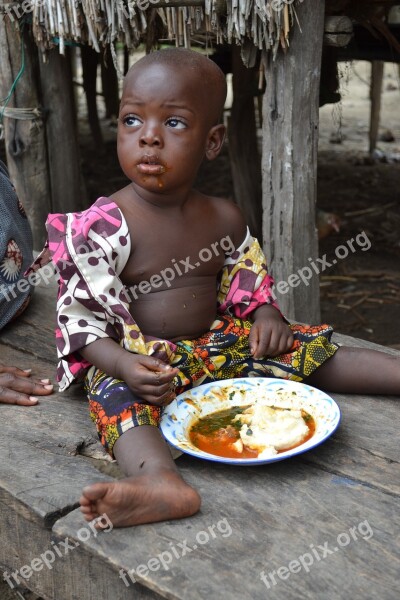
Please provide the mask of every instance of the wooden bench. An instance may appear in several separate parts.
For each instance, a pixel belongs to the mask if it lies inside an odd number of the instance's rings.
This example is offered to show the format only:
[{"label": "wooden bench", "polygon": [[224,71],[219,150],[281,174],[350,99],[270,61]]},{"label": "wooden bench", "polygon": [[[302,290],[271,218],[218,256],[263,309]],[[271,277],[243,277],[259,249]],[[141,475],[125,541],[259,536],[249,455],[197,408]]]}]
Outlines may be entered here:
[{"label": "wooden bench", "polygon": [[[398,398],[334,395],[342,410],[342,422],[337,432],[323,445],[299,457],[269,465],[237,468],[183,456],[177,460],[182,474],[201,494],[203,501],[201,512],[190,519],[109,531],[95,536],[77,508],[81,489],[88,482],[109,480],[120,473],[115,465],[105,460],[81,389],[76,386],[72,390],[43,399],[39,406],[29,408],[0,405],[0,564],[16,588],[11,572],[23,569],[21,583],[47,600],[117,600],[155,598],[181,599],[220,598],[247,600],[273,598],[289,600],[310,599],[374,598],[397,599],[399,567],[398,542],[400,477],[397,424],[399,415]],[[19,321],[1,332],[0,361],[32,368],[35,375],[55,377],[55,352],[53,338],[55,286],[37,288],[31,307]],[[354,346],[375,347],[367,342],[337,335],[336,340]],[[133,583],[127,571],[132,570]]]}]

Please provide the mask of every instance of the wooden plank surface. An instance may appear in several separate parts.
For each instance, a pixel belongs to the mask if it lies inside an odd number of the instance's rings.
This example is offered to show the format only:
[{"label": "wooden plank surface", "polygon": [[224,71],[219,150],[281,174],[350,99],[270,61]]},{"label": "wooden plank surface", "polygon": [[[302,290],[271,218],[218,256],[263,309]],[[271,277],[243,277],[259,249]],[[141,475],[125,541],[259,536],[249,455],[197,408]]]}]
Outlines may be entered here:
[{"label": "wooden plank surface", "polygon": [[[394,533],[399,524],[398,499],[361,484],[350,482],[295,459],[267,466],[243,468],[209,464],[185,457],[179,459],[180,468],[186,479],[200,490],[203,498],[201,513],[187,520],[113,531],[88,541],[85,549],[97,557],[104,556],[104,562],[115,569],[115,589],[126,587],[118,573],[119,569],[132,570],[134,578],[165,598],[196,600],[217,597],[248,600],[271,598],[294,600],[305,598],[367,598],[380,597],[388,600],[398,598],[398,551],[394,545]],[[74,537],[82,521],[80,515],[75,511],[57,522],[54,527],[57,538]],[[285,580],[280,579],[276,571],[302,556],[305,564],[298,573],[293,573]],[[156,572],[146,571],[138,576],[135,569],[155,558],[164,562]],[[81,560],[78,552],[69,557],[78,565]],[[88,600],[90,596],[80,589],[80,600]],[[261,579],[262,570],[266,573],[268,587]],[[275,573],[275,583],[268,574]]]},{"label": "wooden plank surface", "polygon": [[2,349],[2,357],[9,362],[13,356],[13,350],[20,351],[24,354],[24,361],[31,361],[24,368],[33,367],[38,373],[38,359],[51,363],[51,377],[54,381],[55,373],[54,367],[56,360],[56,354],[54,333],[57,289],[54,275],[50,276],[50,269],[48,269],[49,276],[42,280],[34,291],[33,297],[28,308],[20,317],[17,322],[7,326],[1,331],[0,340],[0,345]]},{"label": "wooden plank surface", "polygon": [[[166,598],[195,600],[207,597],[251,599],[329,599],[381,597],[390,600],[398,597],[399,455],[396,434],[398,399],[341,395],[334,395],[342,410],[342,421],[338,430],[325,444],[303,456],[279,463],[257,467],[230,467],[182,456],[178,462],[182,475],[201,492],[203,500],[201,512],[190,519],[112,531],[81,541],[78,534],[87,525],[76,508],[81,489],[87,482],[111,480],[106,471],[118,476],[118,469],[103,460],[91,460],[84,455],[102,455],[81,388],[77,385],[67,392],[42,399],[39,406],[29,408],[0,405],[1,438],[0,443],[0,564],[16,570],[66,539],[79,541],[79,545],[51,565],[27,579],[25,584],[48,600],[81,600]],[[2,332],[0,354],[4,361],[34,368],[34,374],[54,378],[53,326],[55,290],[53,285],[38,289],[29,311],[15,324]],[[135,569],[133,575],[137,582],[127,586],[119,575],[121,570]],[[144,568],[137,575],[136,567],[158,558],[159,568],[154,571]],[[339,343],[372,347],[370,343],[337,336]],[[183,557],[185,542],[190,549]]]}]

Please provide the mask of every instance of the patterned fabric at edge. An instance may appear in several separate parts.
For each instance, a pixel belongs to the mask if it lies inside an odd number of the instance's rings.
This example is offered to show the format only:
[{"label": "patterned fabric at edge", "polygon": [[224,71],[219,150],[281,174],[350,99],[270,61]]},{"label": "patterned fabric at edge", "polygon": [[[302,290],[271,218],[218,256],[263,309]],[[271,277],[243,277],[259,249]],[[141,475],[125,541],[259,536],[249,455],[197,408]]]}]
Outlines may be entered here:
[{"label": "patterned fabric at edge", "polygon": [[0,330],[25,309],[29,301],[32,290],[32,286],[29,281],[23,281],[24,271],[33,260],[32,251],[32,232],[23,207],[17,196],[9,177],[8,171],[4,163],[0,160]]}]

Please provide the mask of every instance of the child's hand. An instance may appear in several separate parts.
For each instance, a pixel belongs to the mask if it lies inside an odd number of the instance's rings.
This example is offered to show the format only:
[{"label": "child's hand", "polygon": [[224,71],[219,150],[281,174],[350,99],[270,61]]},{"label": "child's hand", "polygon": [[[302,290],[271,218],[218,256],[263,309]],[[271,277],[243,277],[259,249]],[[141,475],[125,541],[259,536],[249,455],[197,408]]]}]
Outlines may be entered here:
[{"label": "child's hand", "polygon": [[145,355],[127,353],[123,360],[119,370],[121,379],[126,382],[130,389],[144,401],[150,404],[158,406],[163,406],[167,405],[174,400],[176,396],[173,381],[179,370],[153,357]]},{"label": "child's hand", "polygon": [[285,323],[277,310],[267,305],[263,311],[264,307],[260,307],[255,313],[254,322],[251,328],[249,336],[249,344],[251,352],[254,358],[273,357],[278,356],[287,352],[291,349],[294,341],[293,335],[289,326]]},{"label": "child's hand", "polygon": [[16,367],[10,367],[0,364],[0,403],[24,406],[31,406],[38,403],[38,399],[35,395],[48,395],[52,393],[53,389],[49,379],[36,380],[30,379],[30,370],[22,370]]}]

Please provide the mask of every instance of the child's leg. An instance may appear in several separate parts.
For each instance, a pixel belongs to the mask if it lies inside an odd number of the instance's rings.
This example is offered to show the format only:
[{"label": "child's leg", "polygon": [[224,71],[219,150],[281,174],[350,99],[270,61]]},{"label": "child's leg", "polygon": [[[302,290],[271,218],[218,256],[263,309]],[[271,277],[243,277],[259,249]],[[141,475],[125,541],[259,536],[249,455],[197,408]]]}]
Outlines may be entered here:
[{"label": "child's leg", "polygon": [[114,526],[126,526],[184,517],[194,514],[200,508],[200,498],[196,491],[183,481],[176,468],[168,447],[157,426],[160,418],[160,409],[143,404],[132,392],[124,382],[113,379],[100,371],[96,370],[88,375],[86,383],[92,418],[96,423],[102,443],[109,452],[113,453],[126,478],[114,482],[98,483],[85,487],[80,501],[83,514],[88,521],[102,514],[106,513]]},{"label": "child's leg", "polygon": [[88,521],[105,513],[115,527],[127,526],[186,517],[196,513],[200,506],[200,498],[197,492],[183,481],[177,470],[168,448],[158,428],[154,426],[144,425],[128,430],[115,442],[114,455],[127,478],[115,482],[97,483],[85,487],[80,501],[83,514]]},{"label": "child's leg", "polygon": [[328,392],[366,394],[379,394],[400,395],[400,358],[378,351],[359,348],[340,347],[337,352],[308,377],[303,381]]}]

